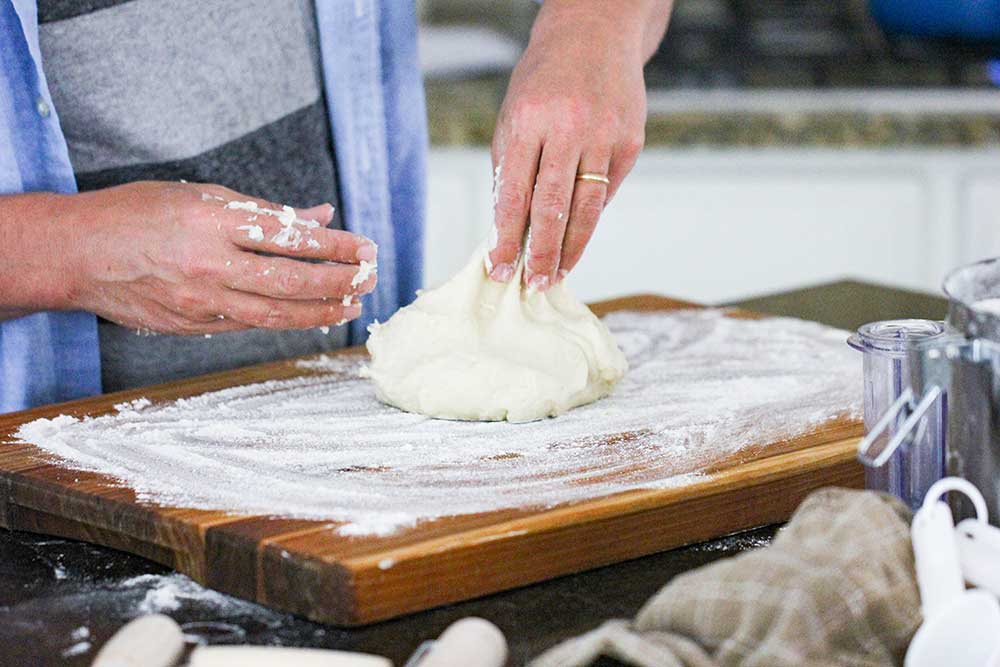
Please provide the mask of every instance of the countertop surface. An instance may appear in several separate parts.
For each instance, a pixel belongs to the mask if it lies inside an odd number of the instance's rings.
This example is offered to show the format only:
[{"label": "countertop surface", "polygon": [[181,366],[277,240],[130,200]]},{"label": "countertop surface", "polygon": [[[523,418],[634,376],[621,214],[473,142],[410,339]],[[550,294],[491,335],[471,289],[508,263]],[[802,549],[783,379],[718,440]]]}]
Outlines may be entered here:
[{"label": "countertop surface", "polygon": [[[770,149],[821,148],[879,149],[890,148],[921,149],[991,149],[1000,147],[1000,89],[892,89],[846,88],[842,89],[754,89],[688,90],[650,89],[647,103],[646,146],[679,149],[766,148]],[[431,145],[437,147],[489,146],[507,81],[505,76],[486,76],[475,79],[451,81],[439,80],[425,82]]]},{"label": "countertop surface", "polygon": [[[345,630],[316,624],[209,591],[161,566],[138,557],[84,543],[0,530],[0,666],[89,665],[97,648],[121,625],[145,611],[163,611],[181,623],[189,633],[221,643],[235,638],[241,643],[320,647],[367,651],[389,657],[400,667],[423,640],[435,637],[452,621],[471,615],[487,618],[503,629],[511,645],[511,665],[521,665],[530,657],[561,640],[593,628],[607,618],[633,616],[645,600],[676,574],[769,542],[777,528],[763,527],[744,533],[401,618],[360,629]],[[947,303],[941,298],[861,283],[844,281],[731,304],[764,312],[812,319],[850,330],[868,321],[904,317],[943,318]]]},{"label": "countertop surface", "polygon": [[[887,33],[873,19],[868,0],[676,0],[667,34],[645,69],[648,97],[647,145],[674,148],[884,148],[979,148],[1000,146],[1000,45]],[[484,51],[453,47],[437,59],[440,68],[428,70],[427,95],[431,140],[434,145],[489,145],[510,69],[527,40],[528,12],[500,5],[491,11],[443,1],[432,4],[453,5],[451,16],[439,11],[428,17],[450,25],[492,29],[504,55],[492,69],[472,66],[487,55]],[[503,18],[499,15],[512,12],[518,16]]]}]

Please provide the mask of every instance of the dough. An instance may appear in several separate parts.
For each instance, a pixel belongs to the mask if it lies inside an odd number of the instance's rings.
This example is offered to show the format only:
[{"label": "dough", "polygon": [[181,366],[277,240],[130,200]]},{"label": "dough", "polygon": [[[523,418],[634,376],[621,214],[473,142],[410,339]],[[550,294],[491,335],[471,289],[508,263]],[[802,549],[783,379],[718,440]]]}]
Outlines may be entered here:
[{"label": "dough", "polygon": [[367,345],[372,361],[365,373],[374,381],[379,400],[407,411],[446,419],[523,422],[554,416],[607,395],[627,369],[626,359],[603,323],[561,283],[543,293],[521,289],[523,257],[510,284],[492,282],[485,273],[482,251],[478,251],[461,271],[442,287],[420,294],[414,303],[398,311],[385,325],[372,324]]}]

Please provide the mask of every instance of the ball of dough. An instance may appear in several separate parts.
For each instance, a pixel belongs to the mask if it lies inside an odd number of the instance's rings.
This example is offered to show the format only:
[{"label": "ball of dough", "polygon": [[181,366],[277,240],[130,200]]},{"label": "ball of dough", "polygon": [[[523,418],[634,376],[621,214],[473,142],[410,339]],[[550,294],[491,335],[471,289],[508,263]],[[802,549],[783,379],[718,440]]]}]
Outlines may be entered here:
[{"label": "ball of dough", "polygon": [[627,370],[627,361],[604,324],[561,283],[542,293],[521,289],[522,259],[511,283],[499,284],[487,278],[480,250],[452,280],[434,290],[424,292],[412,304],[398,311],[387,323],[372,325],[367,346],[372,358],[366,373],[374,382],[379,400],[407,411],[445,419],[523,422],[554,416],[607,395]]}]

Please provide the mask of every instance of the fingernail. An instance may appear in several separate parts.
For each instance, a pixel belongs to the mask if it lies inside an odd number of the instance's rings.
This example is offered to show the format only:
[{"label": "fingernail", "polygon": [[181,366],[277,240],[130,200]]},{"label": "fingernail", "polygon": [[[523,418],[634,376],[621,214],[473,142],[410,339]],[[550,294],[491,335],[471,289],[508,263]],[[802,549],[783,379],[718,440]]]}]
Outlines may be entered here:
[{"label": "fingernail", "polygon": [[377,247],[372,243],[367,243],[359,248],[356,253],[357,260],[372,262],[376,260],[377,256]]},{"label": "fingernail", "polygon": [[343,313],[343,317],[346,319],[351,320],[355,319],[361,315],[362,308],[360,303],[352,303],[351,305],[344,308]]},{"label": "fingernail", "polygon": [[563,281],[569,273],[568,270],[563,269],[559,269],[556,276],[555,283],[559,283]]},{"label": "fingernail", "polygon": [[550,277],[543,275],[535,275],[528,281],[528,288],[536,291],[543,292],[547,290],[550,284]]},{"label": "fingernail", "polygon": [[492,280],[505,283],[510,281],[513,277],[515,272],[515,268],[513,264],[505,264],[507,263],[494,266],[489,275]]}]

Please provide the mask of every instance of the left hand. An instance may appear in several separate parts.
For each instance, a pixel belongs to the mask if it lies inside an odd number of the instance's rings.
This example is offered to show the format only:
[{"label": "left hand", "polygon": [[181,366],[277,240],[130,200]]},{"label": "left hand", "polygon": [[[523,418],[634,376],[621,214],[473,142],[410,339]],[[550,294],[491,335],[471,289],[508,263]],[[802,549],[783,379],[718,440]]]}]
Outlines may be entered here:
[{"label": "left hand", "polygon": [[[560,9],[557,2],[547,2],[541,9],[528,46],[513,73],[492,143],[492,160],[497,175],[494,186],[496,244],[488,253],[486,264],[491,278],[505,283],[512,279],[527,228],[527,252],[524,285],[543,292],[561,279],[578,263],[604,208],[634,164],[643,145],[646,105],[643,65],[646,57],[641,22],[623,20],[614,3],[589,3]],[[575,179],[584,171],[607,176],[611,184]]]}]

